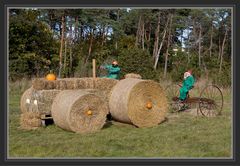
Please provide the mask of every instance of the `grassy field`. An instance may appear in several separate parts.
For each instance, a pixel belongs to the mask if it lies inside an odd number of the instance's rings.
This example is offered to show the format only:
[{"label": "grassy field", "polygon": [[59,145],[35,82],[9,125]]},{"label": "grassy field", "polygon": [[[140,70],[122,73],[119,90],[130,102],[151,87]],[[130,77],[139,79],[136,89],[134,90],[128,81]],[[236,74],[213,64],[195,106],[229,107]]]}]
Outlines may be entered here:
[{"label": "grassy field", "polygon": [[172,157],[176,158],[181,157],[185,158],[188,157],[231,157],[232,153],[231,141],[232,137],[231,132],[232,128],[231,115],[231,94],[229,90],[223,90],[224,100],[224,106],[223,113],[221,116],[209,118],[197,117],[185,112],[179,113],[169,113],[165,122],[156,127],[148,128],[136,128],[133,126],[112,121],[105,126],[101,131],[93,134],[77,134],[63,130],[54,125],[45,126],[33,131],[26,131],[19,128],[19,120],[20,114],[19,103],[21,95],[28,85],[27,84],[15,89],[19,90],[10,89],[9,98],[9,128],[8,145],[9,157],[39,157],[43,158],[60,157],[147,157]]}]

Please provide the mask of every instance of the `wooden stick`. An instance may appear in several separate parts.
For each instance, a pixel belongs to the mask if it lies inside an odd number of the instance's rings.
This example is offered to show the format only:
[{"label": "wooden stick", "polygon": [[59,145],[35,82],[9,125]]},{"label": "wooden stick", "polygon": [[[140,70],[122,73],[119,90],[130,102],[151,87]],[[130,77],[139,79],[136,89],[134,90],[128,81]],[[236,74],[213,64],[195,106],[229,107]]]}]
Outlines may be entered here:
[{"label": "wooden stick", "polygon": [[96,77],[96,60],[94,59],[92,59],[93,71],[93,79],[97,78]]}]

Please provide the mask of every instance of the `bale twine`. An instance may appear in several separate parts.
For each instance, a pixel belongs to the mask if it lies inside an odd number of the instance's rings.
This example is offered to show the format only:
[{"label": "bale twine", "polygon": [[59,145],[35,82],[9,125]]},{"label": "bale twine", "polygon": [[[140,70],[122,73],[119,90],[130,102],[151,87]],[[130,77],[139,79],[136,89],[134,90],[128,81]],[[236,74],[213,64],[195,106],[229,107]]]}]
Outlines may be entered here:
[{"label": "bale twine", "polygon": [[61,90],[36,90],[32,87],[31,87],[24,92],[21,98],[20,105],[21,111],[22,113],[31,111],[38,112],[41,114],[51,114],[51,107],[53,100],[60,91]]},{"label": "bale twine", "polygon": [[23,129],[29,130],[34,129],[36,129],[41,126],[41,121],[40,114],[39,112],[35,112],[31,111],[29,112],[25,112],[21,114],[20,119],[20,127]]},{"label": "bale twine", "polygon": [[131,73],[127,73],[129,74],[125,74],[124,78],[131,78],[142,79],[142,76],[139,74]]},{"label": "bale twine", "polygon": [[65,130],[72,131],[78,133],[89,133],[94,132],[101,129],[105,122],[107,113],[109,112],[107,103],[105,102],[99,97],[91,92],[84,90],[64,90],[57,95],[53,102],[51,111],[54,122],[56,125]]},{"label": "bale twine", "polygon": [[167,99],[163,90],[161,86],[157,83],[153,81],[149,80],[143,80],[131,78],[127,78],[122,80],[118,82],[114,88],[113,88],[109,103],[110,112],[113,118],[118,121],[133,124],[139,127],[150,127],[155,126],[165,120],[165,115],[168,109],[168,104]]}]

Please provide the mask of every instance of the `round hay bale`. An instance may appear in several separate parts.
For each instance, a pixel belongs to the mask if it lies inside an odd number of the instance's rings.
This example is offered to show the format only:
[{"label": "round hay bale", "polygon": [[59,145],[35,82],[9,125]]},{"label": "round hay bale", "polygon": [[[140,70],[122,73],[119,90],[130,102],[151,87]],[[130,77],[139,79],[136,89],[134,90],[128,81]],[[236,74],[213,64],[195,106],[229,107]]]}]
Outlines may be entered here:
[{"label": "round hay bale", "polygon": [[21,98],[20,104],[21,112],[28,112],[32,111],[41,113],[42,114],[51,114],[51,106],[53,101],[55,97],[60,91],[61,90],[35,90],[35,89],[31,87],[24,92]]},{"label": "round hay bale", "polygon": [[142,79],[142,76],[139,74],[131,73],[127,73],[129,74],[125,74],[124,78],[131,78]]},{"label": "round hay bale", "polygon": [[89,133],[94,132],[101,129],[103,126],[105,122],[107,113],[109,112],[107,103],[102,100],[101,98],[94,94],[90,92],[83,90],[66,90],[59,93],[54,100],[51,111],[54,122],[56,125],[65,130],[72,131],[78,133]]},{"label": "round hay bale", "polygon": [[21,114],[20,119],[20,127],[23,129],[29,130],[34,129],[36,129],[41,126],[41,122],[40,113],[31,111],[29,112],[25,112]]},{"label": "round hay bale", "polygon": [[131,78],[127,78],[122,80],[118,82],[114,88],[113,88],[109,103],[110,112],[113,118],[114,119],[121,122],[133,124],[139,127],[150,127],[155,126],[165,120],[165,115],[168,109],[168,104],[167,99],[163,90],[161,86],[157,83],[153,81],[149,80],[143,80]]}]

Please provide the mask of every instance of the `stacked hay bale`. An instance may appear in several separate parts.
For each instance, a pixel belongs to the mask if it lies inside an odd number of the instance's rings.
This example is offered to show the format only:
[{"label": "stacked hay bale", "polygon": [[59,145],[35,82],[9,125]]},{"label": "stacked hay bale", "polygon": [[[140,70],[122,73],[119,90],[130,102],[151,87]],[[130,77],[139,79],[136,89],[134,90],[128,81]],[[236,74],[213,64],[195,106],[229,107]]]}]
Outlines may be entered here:
[{"label": "stacked hay bale", "polygon": [[125,74],[124,78],[131,78],[142,79],[142,76],[139,74],[131,73],[127,73],[129,74]]},{"label": "stacked hay bale", "polygon": [[102,96],[105,99],[103,100],[109,101],[110,96],[112,88],[117,84],[118,80],[106,78],[89,78],[85,77],[87,78],[69,78],[59,79],[55,81],[49,81],[45,79],[40,78],[36,79],[33,80],[32,84],[34,89],[39,90],[49,90],[53,89],[60,90],[82,89],[96,89],[101,91],[98,91],[98,95]]},{"label": "stacked hay bale", "polygon": [[88,90],[64,90],[57,95],[52,105],[52,115],[55,124],[61,128],[66,130],[71,131],[78,133],[88,133],[95,132],[101,129],[105,122],[107,113],[109,112],[108,108],[108,104],[98,96]]},{"label": "stacked hay bale", "polygon": [[31,111],[23,113],[22,113],[20,117],[20,127],[23,129],[29,130],[34,129],[36,129],[41,126],[41,118],[40,113]]},{"label": "stacked hay bale", "polygon": [[113,118],[118,121],[126,123],[134,124],[135,126],[142,127],[150,127],[155,126],[165,120],[165,115],[168,109],[168,104],[167,99],[163,90],[161,86],[157,83],[153,81],[148,80],[144,80],[132,78],[128,78],[120,81],[115,85],[112,91],[110,98],[109,104],[110,112]]}]

